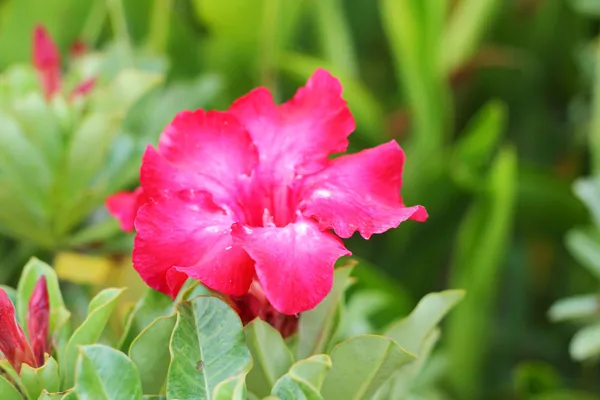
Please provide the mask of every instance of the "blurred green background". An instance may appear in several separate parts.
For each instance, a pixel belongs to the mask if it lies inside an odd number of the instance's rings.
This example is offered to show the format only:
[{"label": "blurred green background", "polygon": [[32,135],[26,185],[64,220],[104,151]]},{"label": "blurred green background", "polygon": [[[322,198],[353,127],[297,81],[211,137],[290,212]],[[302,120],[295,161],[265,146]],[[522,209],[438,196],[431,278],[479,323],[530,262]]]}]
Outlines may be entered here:
[{"label": "blurred green background", "polygon": [[[408,153],[402,194],[407,205],[424,204],[431,216],[426,224],[406,222],[398,229],[365,241],[356,237],[348,241],[349,248],[362,260],[357,288],[365,289],[350,306],[372,305],[373,324],[384,324],[393,316],[406,314],[426,292],[448,288],[466,288],[467,297],[448,319],[439,360],[447,366],[440,382],[449,399],[569,399],[600,398],[600,371],[593,359],[600,353],[600,342],[583,362],[572,361],[568,346],[578,324],[555,324],[548,318],[548,309],[559,298],[598,291],[598,279],[576,261],[589,255],[594,265],[600,262],[600,242],[594,238],[581,258],[567,250],[564,237],[572,228],[592,226],[589,210],[571,190],[576,179],[600,173],[600,52],[597,40],[600,24],[600,0],[86,0],[0,0],[0,72],[16,63],[30,63],[32,29],[37,22],[45,25],[65,55],[74,43],[82,42],[89,48],[113,53],[117,64],[164,73],[167,79],[137,104],[125,121],[129,130],[139,132],[144,141],[155,143],[161,130],[177,111],[201,107],[223,109],[255,86],[268,86],[280,102],[288,99],[318,66],[326,68],[341,80],[358,128],[351,138],[351,152],[396,138]],[[19,275],[16,269],[31,253],[48,259],[60,248],[42,250],[26,241],[7,237],[0,243],[1,277],[9,284]],[[103,253],[127,253],[131,240],[123,235]],[[585,320],[597,319],[597,304]],[[74,246],[80,253],[94,251]]]}]

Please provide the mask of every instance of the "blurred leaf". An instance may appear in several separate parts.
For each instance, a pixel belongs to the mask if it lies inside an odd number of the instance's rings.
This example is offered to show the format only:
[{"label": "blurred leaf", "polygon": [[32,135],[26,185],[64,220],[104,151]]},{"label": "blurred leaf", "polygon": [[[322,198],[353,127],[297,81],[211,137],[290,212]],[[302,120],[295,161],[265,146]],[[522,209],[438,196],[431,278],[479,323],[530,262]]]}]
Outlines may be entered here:
[{"label": "blurred leaf", "polygon": [[592,273],[596,278],[600,279],[600,234],[596,231],[573,229],[567,233],[565,240],[565,244],[573,256],[578,262]]},{"label": "blurred leaf", "polygon": [[136,366],[122,353],[105,345],[95,344],[80,347],[77,365],[76,391],[78,400],[94,400],[98,399],[113,400],[142,400],[142,387]]},{"label": "blurred leaf", "polygon": [[493,18],[496,12],[503,3],[502,0],[460,0],[455,7],[443,35],[444,44],[442,50],[442,65],[445,71],[451,72],[467,61],[475,52],[485,32],[492,24]]},{"label": "blurred leaf", "polygon": [[585,203],[592,217],[596,227],[600,227],[600,178],[583,178],[576,181],[573,186],[573,190],[579,199]]},{"label": "blurred leaf", "polygon": [[491,158],[503,131],[507,115],[506,105],[501,102],[492,100],[479,110],[475,116],[471,118],[467,127],[454,146],[453,151],[454,162],[452,162],[453,174],[457,181],[461,182],[465,181],[470,184],[476,187],[480,184],[479,180],[478,172]]},{"label": "blurred leaf", "polygon": [[[97,342],[101,335],[116,304],[117,299],[124,289],[120,289],[110,288],[102,291],[92,299],[89,305],[87,318],[83,322],[74,332],[68,341],[63,356],[59,357],[61,370],[61,378],[64,382],[64,386],[69,388],[73,385],[75,366],[78,355],[78,348],[83,345],[93,344]],[[96,357],[94,354],[89,354],[89,357]],[[94,352],[101,350],[93,350]]]},{"label": "blurred leaf", "polygon": [[244,327],[246,341],[246,345],[250,351],[253,361],[253,366],[248,375],[246,380],[248,388],[252,393],[262,397],[269,395],[276,381],[287,372],[293,363],[294,359],[286,344],[278,331],[266,322],[259,319],[255,319]]},{"label": "blurred leaf", "polygon": [[358,76],[358,65],[353,46],[351,33],[345,18],[345,9],[341,0],[321,0],[312,4],[316,17],[322,51],[327,61],[348,76],[355,78]]},{"label": "blurred leaf", "polygon": [[368,289],[364,290],[360,290],[352,294],[344,310],[344,315],[341,322],[341,326],[335,338],[343,340],[358,335],[376,332],[378,329],[372,321],[375,315],[388,307],[393,307],[395,300],[391,294],[375,289]]},{"label": "blurred leaf", "polygon": [[0,375],[0,394],[1,392],[4,400],[22,400],[24,399],[19,392],[7,379]]},{"label": "blurred leaf", "polygon": [[562,384],[561,379],[557,371],[551,365],[540,362],[521,362],[514,371],[514,386],[521,396],[529,398],[533,395],[538,395],[546,393],[555,393],[561,388]]},{"label": "blurred leaf", "polygon": [[147,288],[145,294],[136,304],[128,316],[127,321],[118,348],[124,351],[129,351],[129,348],[134,339],[140,335],[144,329],[145,329],[156,320],[156,318],[173,314],[173,300],[168,296],[151,288]]},{"label": "blurred leaf", "polygon": [[450,290],[442,292],[428,294],[421,300],[409,316],[396,323],[391,326],[384,332],[384,336],[392,339],[408,352],[419,356],[425,340],[440,322],[445,315],[459,302],[462,300],[465,294],[463,290]]},{"label": "blurred leaf", "polygon": [[332,368],[325,379],[321,393],[325,400],[352,399],[370,399],[381,386],[396,370],[414,360],[415,356],[407,352],[397,345],[393,340],[379,336],[371,335],[363,335],[346,340],[334,347],[331,354]]},{"label": "blurred leaf", "polygon": [[584,327],[577,332],[572,339],[569,347],[569,351],[572,358],[577,361],[582,361],[600,355],[600,323],[596,323],[596,324]]},{"label": "blurred leaf", "polygon": [[160,394],[166,381],[170,357],[169,348],[169,342],[175,325],[176,319],[175,314],[167,317],[158,317],[138,335],[132,343],[129,349],[129,356],[137,367],[141,380],[143,392],[149,394]]},{"label": "blurred leaf", "polygon": [[219,383],[214,389],[212,399],[217,400],[247,400],[247,395],[245,381],[246,374],[244,373],[229,378]]},{"label": "blurred leaf", "polygon": [[233,376],[248,372],[252,366],[252,358],[245,344],[241,321],[235,312],[226,304],[217,298],[209,297],[198,297],[190,301],[183,301],[176,305],[177,320],[170,344],[171,359],[167,379],[167,398],[184,400],[195,399],[210,399],[216,386],[223,381]]},{"label": "blurred leaf", "polygon": [[548,313],[549,318],[554,322],[569,320],[574,320],[588,318],[596,316],[600,313],[600,296],[596,294],[592,295],[583,295],[571,297],[559,300],[552,305]]},{"label": "blurred leaf", "polygon": [[42,367],[34,368],[24,363],[20,372],[23,385],[27,394],[30,399],[37,399],[42,393],[44,389],[51,392],[58,392],[60,388],[59,368],[57,363],[52,357],[48,357]]},{"label": "blurred leaf", "polygon": [[580,13],[585,15],[589,17],[600,17],[600,3],[594,0],[568,0],[573,9]]},{"label": "blurred leaf", "polygon": [[331,369],[332,365],[330,357],[324,354],[319,354],[299,361],[292,365],[288,373],[279,378],[273,388],[272,394],[282,400],[317,400],[324,399],[320,392],[327,373]]},{"label": "blurred leaf", "polygon": [[101,285],[107,283],[109,274],[113,268],[113,261],[106,257],[88,255],[71,252],[59,252],[54,259],[54,264],[57,275],[63,280],[69,281],[75,283],[82,284]]},{"label": "blurred leaf", "polygon": [[27,332],[27,327],[25,323],[27,314],[29,301],[35,286],[41,276],[45,276],[47,284],[50,306],[50,315],[49,334],[53,335],[57,328],[69,318],[70,314],[65,307],[57,277],[53,269],[45,263],[36,258],[31,258],[24,268],[19,281],[17,289],[17,299],[16,306],[18,318],[26,334]]},{"label": "blurred leaf", "polygon": [[497,281],[511,235],[513,213],[516,196],[517,166],[516,154],[512,148],[504,148],[498,155],[491,168],[487,182],[489,186],[482,192],[464,218],[459,231],[455,253],[453,259],[453,277],[451,286],[465,288],[467,295],[461,306],[450,315],[448,330],[448,344],[451,364],[454,368],[450,371],[453,387],[461,396],[474,397],[480,387],[481,363],[485,354],[491,326],[490,318],[496,297]]},{"label": "blurred leaf", "polygon": [[[334,272],[334,281],[332,289],[325,298],[313,309],[303,313],[300,315],[298,327],[298,336],[297,359],[304,359],[311,355],[325,352],[330,341],[334,335],[339,317],[340,310],[343,300],[344,292],[349,284],[349,277],[354,267],[355,263],[350,263],[345,266],[336,268]],[[250,390],[258,394],[261,394],[251,389]]]}]

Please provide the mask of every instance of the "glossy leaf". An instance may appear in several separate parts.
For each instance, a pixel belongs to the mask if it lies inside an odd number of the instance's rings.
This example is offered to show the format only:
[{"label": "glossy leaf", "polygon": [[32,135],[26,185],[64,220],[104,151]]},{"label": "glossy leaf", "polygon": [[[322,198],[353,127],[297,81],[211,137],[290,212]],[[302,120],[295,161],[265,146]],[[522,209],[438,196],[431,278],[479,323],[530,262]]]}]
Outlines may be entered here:
[{"label": "glossy leaf", "polygon": [[219,383],[214,389],[212,398],[215,400],[247,400],[247,393],[245,381],[246,375],[245,373],[239,375],[231,377]]},{"label": "glossy leaf", "polygon": [[370,399],[375,393],[393,373],[403,366],[415,360],[415,356],[409,353],[403,349],[391,339],[374,335],[362,335],[347,340],[335,346],[331,352],[332,368],[325,379],[321,392],[325,400],[349,399],[348,400]]},{"label": "glossy leaf", "polygon": [[24,363],[21,370],[21,379],[26,392],[30,399],[36,399],[41,395],[43,390],[46,390],[50,392],[58,392],[60,388],[59,368],[57,363],[52,357],[48,357],[42,367],[38,368],[34,368]]},{"label": "glossy leaf", "polygon": [[129,356],[136,365],[138,369],[141,379],[143,391],[147,394],[160,394],[165,384],[170,360],[169,343],[176,321],[176,316],[172,315],[167,317],[159,317],[143,330],[137,338],[133,341],[129,350]]},{"label": "glossy leaf", "polygon": [[289,372],[280,378],[273,387],[272,394],[283,400],[317,400],[324,399],[320,392],[327,373],[332,366],[331,358],[324,354],[319,354],[297,362],[290,368]]},{"label": "glossy leaf", "polygon": [[241,322],[238,316],[227,304],[216,298],[200,296],[189,301],[182,301],[176,306],[177,320],[170,343],[171,361],[168,372],[167,381],[167,398],[184,400],[201,399],[211,399],[213,391],[218,384],[229,378],[249,371],[252,365],[252,359],[249,351],[246,347]]},{"label": "glossy leaf", "polygon": [[95,344],[81,347],[77,363],[76,392],[79,400],[101,400],[131,400],[142,399],[142,387],[136,366],[123,353],[104,345]]},{"label": "glossy leaf", "polygon": [[7,379],[0,375],[0,391],[3,400],[23,400],[23,398],[19,392]]},{"label": "glossy leaf", "polygon": [[427,336],[432,332],[442,319],[455,305],[461,301],[465,294],[463,290],[449,290],[442,292],[428,294],[420,301],[410,315],[390,327],[384,332],[384,336],[392,339],[406,350],[414,354],[419,355],[424,342]]},{"label": "glossy leaf", "polygon": [[124,289],[119,289],[111,288],[102,291],[92,299],[89,305],[87,317],[75,331],[67,343],[64,355],[59,357],[61,370],[61,378],[64,382],[63,386],[69,388],[73,386],[75,366],[77,359],[79,346],[86,345],[90,345],[96,343],[100,337],[116,304],[117,299]]},{"label": "glossy leaf", "polygon": [[292,354],[278,331],[266,322],[259,319],[255,319],[248,324],[244,329],[246,340],[246,344],[254,360],[253,367],[248,374],[247,379],[247,385],[249,390],[256,395],[263,397],[268,395],[276,381],[287,372],[294,361]]},{"label": "glossy leaf", "polygon": [[123,351],[128,351],[130,345],[135,338],[158,317],[165,316],[174,313],[173,305],[173,301],[169,296],[147,287],[145,294],[136,304],[128,316],[124,331],[118,347]]},{"label": "glossy leaf", "polygon": [[332,288],[328,295],[315,308],[300,315],[298,329],[298,336],[297,359],[303,359],[308,357],[308,356],[324,352],[335,331],[335,325],[336,319],[339,319],[340,305],[343,299],[344,292],[349,284],[349,278],[355,264],[337,268],[334,274],[334,283]]}]

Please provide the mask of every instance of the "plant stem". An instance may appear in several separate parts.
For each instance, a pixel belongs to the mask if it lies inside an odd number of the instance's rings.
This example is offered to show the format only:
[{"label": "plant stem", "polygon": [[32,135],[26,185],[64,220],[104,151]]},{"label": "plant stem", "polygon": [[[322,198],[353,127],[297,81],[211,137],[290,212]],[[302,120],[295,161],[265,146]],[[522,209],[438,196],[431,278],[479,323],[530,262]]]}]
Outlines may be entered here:
[{"label": "plant stem", "polygon": [[133,66],[133,57],[131,47],[131,42],[129,34],[124,10],[122,0],[106,0],[109,16],[114,33],[115,41],[117,44],[127,65]]},{"label": "plant stem", "polygon": [[152,50],[159,54],[161,54],[165,52],[167,48],[170,30],[171,15],[171,11],[173,3],[173,0],[154,0],[154,5],[152,13],[150,30],[149,35],[149,45]]}]

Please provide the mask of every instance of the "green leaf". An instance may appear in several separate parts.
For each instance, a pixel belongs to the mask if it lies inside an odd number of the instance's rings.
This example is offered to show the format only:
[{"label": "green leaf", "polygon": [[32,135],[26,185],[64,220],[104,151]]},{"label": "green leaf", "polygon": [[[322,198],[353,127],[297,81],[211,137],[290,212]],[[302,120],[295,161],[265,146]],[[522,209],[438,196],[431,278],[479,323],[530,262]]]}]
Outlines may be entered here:
[{"label": "green leaf", "polygon": [[580,13],[589,17],[600,17],[600,3],[594,0],[570,0],[569,2],[574,10]]},{"label": "green leaf", "polygon": [[575,334],[570,343],[569,350],[571,356],[574,360],[581,361],[600,355],[600,323],[596,323],[596,324],[584,327]]},{"label": "green leaf", "polygon": [[229,378],[249,371],[252,365],[252,359],[249,351],[246,347],[241,321],[237,315],[227,304],[216,298],[208,297],[198,297],[192,300],[179,303],[176,308],[177,314],[177,320],[170,344],[171,358],[167,379],[167,398],[184,400],[201,399],[211,399],[215,387],[221,382]]},{"label": "green leaf", "polygon": [[389,338],[395,341],[406,350],[414,354],[419,355],[424,342],[427,336],[432,332],[442,319],[457,303],[461,301],[465,293],[461,290],[450,290],[441,292],[428,294],[420,301],[409,316],[394,324],[385,331],[384,335]]},{"label": "green leaf", "polygon": [[96,343],[101,335],[116,304],[117,299],[124,289],[120,289],[111,288],[102,291],[92,299],[89,305],[87,317],[75,331],[67,343],[64,356],[59,358],[61,370],[61,377],[64,383],[63,387],[71,388],[74,382],[74,376],[75,366],[78,355],[78,347],[84,345],[88,345]]},{"label": "green leaf", "polygon": [[496,100],[492,100],[479,110],[475,116],[469,122],[469,124],[461,135],[454,147],[454,160],[452,163],[454,177],[460,183],[464,182],[475,187],[480,185],[478,174],[478,170],[486,164],[490,159],[500,138],[504,128],[507,115],[507,108],[505,104]]},{"label": "green leaf", "polygon": [[290,368],[289,372],[280,378],[273,387],[272,394],[283,400],[317,400],[324,399],[320,392],[327,373],[332,366],[331,358],[324,354],[319,354],[297,362]]},{"label": "green leaf", "polygon": [[67,399],[68,395],[71,400],[75,400],[75,395],[71,395],[69,394],[73,392],[55,392],[51,393],[45,390],[42,390],[42,392],[38,398],[38,400],[63,400]]},{"label": "green leaf", "polygon": [[19,392],[7,379],[0,375],[0,392],[2,395],[2,400],[23,400],[23,398]]},{"label": "green leaf", "polygon": [[591,295],[585,295],[575,296],[559,300],[552,305],[548,312],[548,317],[554,322],[583,319],[594,317],[600,315],[600,296],[596,294]]},{"label": "green leaf", "polygon": [[277,380],[287,372],[294,361],[293,357],[291,353],[279,332],[266,322],[259,319],[255,319],[247,325],[244,329],[246,340],[246,344],[251,353],[254,364],[247,377],[247,385],[249,390],[253,393],[261,397],[269,395],[273,386]]},{"label": "green leaf", "polygon": [[115,400],[131,400],[142,399],[142,387],[136,366],[122,353],[105,345],[95,344],[93,345],[81,346],[77,363],[76,392],[79,400],[94,400],[98,399]]},{"label": "green leaf", "polygon": [[334,283],[332,289],[322,302],[317,305],[314,309],[301,314],[299,319],[298,334],[299,340],[297,350],[297,358],[302,359],[312,355],[324,352],[326,349],[335,332],[336,324],[337,320],[339,320],[340,306],[343,299],[344,292],[348,285],[350,276],[355,264],[351,264],[336,269],[334,273]]},{"label": "green leaf", "polygon": [[158,317],[148,326],[143,330],[137,338],[133,341],[129,350],[129,356],[136,365],[140,375],[142,384],[143,392],[149,394],[157,394],[161,393],[166,381],[170,357],[169,348],[169,342],[175,325],[176,319],[175,314],[167,317]]},{"label": "green leaf", "polygon": [[418,382],[418,377],[429,357],[440,336],[440,329],[434,328],[424,339],[417,359],[410,363],[402,367],[391,376],[388,380],[376,393],[372,400],[404,399],[411,391],[415,387],[415,383]]},{"label": "green leaf", "polygon": [[246,374],[244,373],[239,375],[229,378],[221,382],[214,388],[213,393],[213,400],[247,400],[247,392],[246,388],[245,381]]},{"label": "green leaf", "polygon": [[403,349],[391,339],[374,335],[362,335],[347,340],[335,346],[331,354],[332,368],[325,379],[321,393],[325,400],[332,400],[345,399],[349,400],[370,399],[386,380],[401,367],[413,361],[416,357]]},{"label": "green leaf", "polygon": [[26,264],[21,275],[17,288],[17,297],[16,306],[18,318],[21,323],[24,330],[27,334],[27,327],[25,323],[28,309],[29,300],[38,281],[41,276],[45,276],[47,284],[50,306],[50,317],[49,332],[52,336],[60,326],[66,323],[71,314],[66,310],[55,271],[45,263],[34,257]]},{"label": "green leaf", "polygon": [[128,316],[125,328],[118,347],[123,351],[129,351],[129,347],[134,339],[139,336],[144,329],[145,329],[159,317],[170,315],[174,312],[173,301],[169,296],[155,290],[148,288],[141,299],[137,302],[133,309]]},{"label": "green leaf", "polygon": [[58,392],[60,389],[60,380],[57,362],[52,357],[48,357],[42,367],[38,368],[34,368],[26,364],[23,364],[20,372],[23,385],[28,397],[33,400],[37,399],[41,395],[43,390],[46,390],[52,392]]},{"label": "green leaf", "polygon": [[565,240],[565,244],[575,259],[583,266],[587,269],[598,279],[600,279],[600,234],[596,231],[573,229],[567,233]]},{"label": "green leaf", "polygon": [[453,386],[459,397],[476,397],[482,381],[480,365],[483,361],[489,341],[490,330],[494,325],[491,319],[496,299],[500,271],[503,264],[512,235],[512,225],[516,199],[516,186],[518,175],[516,151],[512,148],[508,147],[501,149],[494,162],[486,180],[487,185],[477,198],[464,218],[460,227],[452,263],[453,273],[451,286],[465,288],[467,295],[461,306],[451,314],[448,322],[447,341],[452,368],[449,372]]},{"label": "green leaf", "polygon": [[492,25],[493,18],[497,11],[503,3],[501,0],[461,0],[454,9],[443,35],[444,43],[442,57],[442,64],[445,71],[450,72],[459,67],[473,55],[486,30]]}]

